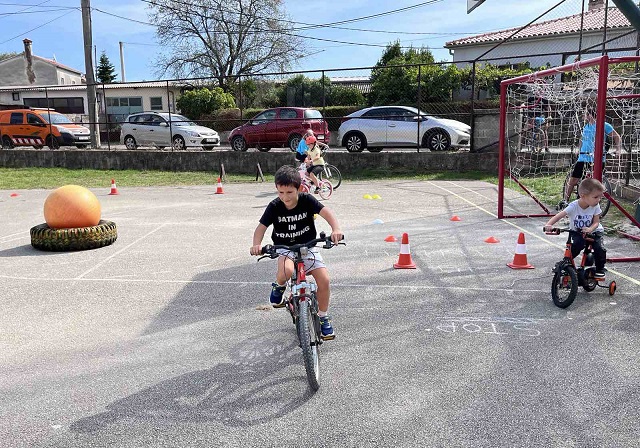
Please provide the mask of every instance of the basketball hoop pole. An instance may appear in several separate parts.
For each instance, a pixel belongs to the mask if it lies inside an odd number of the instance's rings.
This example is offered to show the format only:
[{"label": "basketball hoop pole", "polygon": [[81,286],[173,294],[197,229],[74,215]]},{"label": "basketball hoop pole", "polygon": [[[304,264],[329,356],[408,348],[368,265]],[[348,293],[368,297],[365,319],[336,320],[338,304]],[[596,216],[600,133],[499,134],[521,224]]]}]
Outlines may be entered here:
[{"label": "basketball hoop pole", "polygon": [[617,7],[624,15],[634,27],[636,30],[640,31],[640,9],[634,4],[632,0],[613,0],[613,1]]}]

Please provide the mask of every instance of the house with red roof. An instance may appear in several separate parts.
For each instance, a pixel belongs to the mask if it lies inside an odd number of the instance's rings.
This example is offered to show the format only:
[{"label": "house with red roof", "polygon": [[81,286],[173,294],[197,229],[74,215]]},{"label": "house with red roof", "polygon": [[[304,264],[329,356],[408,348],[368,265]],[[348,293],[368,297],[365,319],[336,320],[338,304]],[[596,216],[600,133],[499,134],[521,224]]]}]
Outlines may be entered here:
[{"label": "house with red roof", "polygon": [[[453,60],[459,67],[468,66],[475,60],[500,66],[514,65],[527,62],[531,68],[546,66],[554,67],[574,62],[579,54],[582,60],[598,56],[602,53],[603,41],[607,41],[606,48],[608,54],[613,56],[626,55],[635,55],[639,41],[638,34],[620,10],[613,7],[605,8],[605,0],[589,0],[587,10],[577,14],[531,24],[523,29],[513,28],[466,37],[448,42],[444,45],[453,54]],[[500,46],[495,46],[504,41]]]}]

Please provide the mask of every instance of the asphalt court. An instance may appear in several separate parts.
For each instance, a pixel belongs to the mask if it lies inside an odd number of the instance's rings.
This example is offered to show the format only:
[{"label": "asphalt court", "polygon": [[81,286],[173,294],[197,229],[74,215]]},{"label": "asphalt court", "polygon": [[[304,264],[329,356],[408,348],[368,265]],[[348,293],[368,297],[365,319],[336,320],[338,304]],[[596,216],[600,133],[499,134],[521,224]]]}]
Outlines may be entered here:
[{"label": "asphalt court", "polygon": [[[118,225],[118,241],[98,250],[64,253],[39,252],[30,246],[29,228],[43,222],[42,206],[50,190],[0,191],[0,287],[4,307],[0,319],[0,438],[5,446],[399,446],[637,446],[640,397],[638,393],[640,337],[638,329],[640,276],[637,263],[609,263],[608,279],[617,281],[618,290],[612,298],[603,288],[588,294],[582,290],[567,311],[556,308],[550,298],[551,266],[562,257],[565,237],[542,234],[543,219],[498,220],[496,216],[497,186],[477,181],[395,181],[345,182],[325,204],[335,209],[348,245],[322,251],[332,277],[332,315],[338,338],[323,345],[321,390],[309,393],[293,325],[283,310],[264,310],[276,263],[249,256],[252,233],[266,204],[276,195],[270,183],[224,184],[224,195],[215,195],[216,186],[139,188],[118,187],[119,195],[109,196],[109,186],[93,190],[102,204],[102,217]],[[408,233],[415,270],[394,270],[400,243],[386,243],[383,238]],[[640,244],[607,236],[609,256],[640,256]],[[510,270],[519,233],[525,232],[529,270]],[[329,230],[328,224],[318,217],[319,230]],[[380,200],[364,200],[364,194],[381,196]],[[492,245],[483,240],[492,236],[501,242]]]}]

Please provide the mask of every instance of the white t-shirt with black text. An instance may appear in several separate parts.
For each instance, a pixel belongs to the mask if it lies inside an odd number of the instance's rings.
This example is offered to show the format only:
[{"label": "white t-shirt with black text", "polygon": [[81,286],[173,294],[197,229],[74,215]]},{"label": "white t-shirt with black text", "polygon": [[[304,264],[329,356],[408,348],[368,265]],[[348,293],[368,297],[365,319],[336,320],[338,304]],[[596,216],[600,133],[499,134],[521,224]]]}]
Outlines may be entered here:
[{"label": "white t-shirt with black text", "polygon": [[[564,211],[568,214],[570,230],[579,230],[591,226],[595,215],[600,215],[602,212],[599,204],[585,208],[586,209],[581,208],[579,204],[579,200],[575,200],[568,205]],[[599,223],[598,227],[593,232],[604,232],[603,226]]]}]

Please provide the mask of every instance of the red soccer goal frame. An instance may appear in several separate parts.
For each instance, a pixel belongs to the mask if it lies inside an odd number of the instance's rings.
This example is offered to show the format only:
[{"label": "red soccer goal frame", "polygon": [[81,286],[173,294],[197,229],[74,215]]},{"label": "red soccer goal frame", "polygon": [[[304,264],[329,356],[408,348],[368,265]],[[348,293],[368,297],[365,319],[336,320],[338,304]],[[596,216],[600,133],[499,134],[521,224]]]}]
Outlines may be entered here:
[{"label": "red soccer goal frame", "polygon": [[[538,79],[554,75],[558,75],[590,67],[599,67],[598,86],[596,100],[596,126],[594,164],[594,177],[602,181],[602,160],[604,141],[604,128],[607,98],[607,91],[610,65],[631,62],[640,63],[640,56],[631,56],[611,58],[606,55],[536,72],[501,81],[500,90],[499,142],[498,175],[498,207],[497,214],[499,219],[516,218],[549,217],[556,213],[551,211],[528,189],[510,172],[507,172],[505,165],[506,159],[505,155],[507,134],[506,126],[508,109],[507,100],[507,90],[510,85],[525,82],[534,82]],[[506,215],[504,211],[504,200],[505,176],[509,176],[541,209],[541,213],[533,214],[516,214]],[[636,226],[640,228],[640,223],[612,197],[605,193],[613,205],[622,213]],[[640,98],[640,94],[627,94],[608,97],[612,99],[625,99]],[[608,261],[640,261],[640,257],[611,259]]]}]

